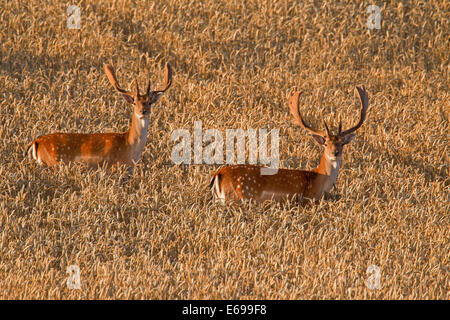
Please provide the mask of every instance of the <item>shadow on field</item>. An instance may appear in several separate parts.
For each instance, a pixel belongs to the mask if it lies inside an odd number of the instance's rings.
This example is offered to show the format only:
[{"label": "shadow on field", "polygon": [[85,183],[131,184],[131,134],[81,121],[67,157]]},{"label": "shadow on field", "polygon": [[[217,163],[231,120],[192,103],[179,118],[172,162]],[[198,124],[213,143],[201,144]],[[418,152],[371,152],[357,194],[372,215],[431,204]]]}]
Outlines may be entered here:
[{"label": "shadow on field", "polygon": [[[439,168],[434,166],[429,163],[422,160],[413,159],[412,153],[404,153],[390,150],[382,154],[383,159],[382,163],[390,163],[394,166],[402,166],[408,169],[410,176],[419,173],[423,173],[426,182],[428,183],[436,181],[448,181],[449,169],[449,165],[444,165]],[[368,148],[368,152],[375,154],[379,153],[378,148],[373,147],[373,145],[369,143]]]}]

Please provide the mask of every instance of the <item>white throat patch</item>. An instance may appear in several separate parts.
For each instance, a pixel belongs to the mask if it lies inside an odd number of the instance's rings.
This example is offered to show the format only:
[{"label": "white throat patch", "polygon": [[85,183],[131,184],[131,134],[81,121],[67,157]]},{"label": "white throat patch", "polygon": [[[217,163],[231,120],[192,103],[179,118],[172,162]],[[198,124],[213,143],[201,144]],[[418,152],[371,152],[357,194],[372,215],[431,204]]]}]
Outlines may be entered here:
[{"label": "white throat patch", "polygon": [[148,122],[148,115],[144,116],[140,115],[135,112],[134,115],[139,121],[139,123],[141,127],[145,127],[146,125],[147,120]]},{"label": "white throat patch", "polygon": [[331,165],[334,168],[332,169],[336,169],[338,167],[339,159],[336,157],[331,157],[326,154],[327,155],[325,155],[328,161],[330,161]]},{"label": "white throat patch", "polygon": [[338,165],[338,161],[336,160],[332,160],[330,161],[331,163],[331,167],[332,165],[333,169],[336,169]]}]

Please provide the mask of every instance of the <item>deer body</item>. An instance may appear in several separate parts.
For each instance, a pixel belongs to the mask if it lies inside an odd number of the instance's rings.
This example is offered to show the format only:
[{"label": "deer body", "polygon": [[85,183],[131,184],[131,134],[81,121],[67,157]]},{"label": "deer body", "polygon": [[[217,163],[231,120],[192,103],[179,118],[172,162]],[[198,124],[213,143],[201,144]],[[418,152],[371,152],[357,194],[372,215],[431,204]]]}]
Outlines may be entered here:
[{"label": "deer body", "polygon": [[28,150],[32,151],[33,158],[40,163],[44,163],[48,165],[55,165],[60,163],[77,162],[82,162],[92,167],[97,165],[121,163],[131,166],[140,159],[147,139],[148,123],[148,117],[146,117],[142,125],[140,119],[137,126],[132,124],[129,131],[122,133],[100,133],[92,134],[70,133],[55,133],[40,137],[33,141]]},{"label": "deer body", "polygon": [[126,101],[134,105],[133,113],[131,123],[129,130],[123,133],[97,133],[93,134],[75,133],[55,133],[39,137],[27,146],[26,152],[41,164],[52,165],[71,162],[82,162],[92,167],[105,164],[110,165],[118,163],[132,167],[140,159],[146,144],[149,121],[149,116],[150,106],[157,101],[162,94],[167,90],[171,83],[172,76],[172,72],[169,64],[166,64],[166,85],[165,89],[157,91],[150,91],[150,82],[148,86],[146,94],[140,96],[138,86],[136,81],[136,88],[135,92],[126,91],[120,88],[117,82],[114,70],[111,66],[105,65],[105,71],[110,81],[116,89],[122,94]]},{"label": "deer body", "polygon": [[361,126],[365,119],[368,103],[368,95],[364,88],[357,88],[361,98],[362,106],[360,122],[355,127],[343,132],[340,124],[339,129],[339,134],[331,135],[325,122],[326,131],[314,130],[303,121],[298,107],[300,92],[293,93],[289,102],[291,114],[294,116],[294,120],[297,124],[311,132],[313,137],[324,149],[320,162],[318,167],[310,171],[289,169],[272,169],[251,165],[234,165],[223,167],[214,174],[210,186],[214,197],[224,202],[228,199],[233,200],[250,199],[259,203],[269,200],[281,201],[294,197],[298,200],[305,199],[318,200],[331,190],[336,181],[341,163],[343,146],[351,141],[356,136],[352,133]]},{"label": "deer body", "polygon": [[236,200],[243,199],[252,199],[258,202],[263,202],[267,200],[281,201],[287,198],[292,198],[293,196],[311,199],[320,199],[324,194],[329,192],[336,181],[341,161],[340,158],[332,161],[328,160],[323,154],[321,160],[319,167],[311,171],[290,169],[278,169],[274,175],[261,174],[261,167],[252,165],[237,165],[224,167],[218,170],[215,174],[212,181],[213,192],[216,197],[224,200],[228,198]]}]

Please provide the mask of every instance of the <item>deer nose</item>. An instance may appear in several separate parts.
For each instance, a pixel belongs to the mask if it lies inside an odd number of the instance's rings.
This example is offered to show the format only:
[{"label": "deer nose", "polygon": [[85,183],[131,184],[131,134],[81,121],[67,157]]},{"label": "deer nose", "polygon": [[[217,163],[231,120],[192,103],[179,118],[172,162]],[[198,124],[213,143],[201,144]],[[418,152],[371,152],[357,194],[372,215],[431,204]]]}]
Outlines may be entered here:
[{"label": "deer nose", "polygon": [[339,156],[340,153],[339,150],[335,150],[334,152],[334,156],[337,156],[335,157]]}]

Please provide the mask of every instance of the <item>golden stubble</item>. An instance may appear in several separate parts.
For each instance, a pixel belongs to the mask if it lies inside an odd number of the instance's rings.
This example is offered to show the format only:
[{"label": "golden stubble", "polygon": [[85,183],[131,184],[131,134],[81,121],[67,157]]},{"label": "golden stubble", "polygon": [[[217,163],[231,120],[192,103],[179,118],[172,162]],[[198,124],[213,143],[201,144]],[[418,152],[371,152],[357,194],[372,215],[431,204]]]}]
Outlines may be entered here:
[{"label": "golden stubble", "polygon": [[[367,30],[367,4],[297,3],[291,1],[199,2],[182,3],[171,0],[148,4],[126,1],[81,1],[81,30],[66,29],[66,5],[56,5],[51,1],[6,1],[0,10],[0,113],[0,298],[11,299],[449,299],[449,129],[448,4],[437,1],[386,4],[382,9],[381,30]],[[341,118],[346,128],[358,120],[359,101],[354,86],[364,84],[369,94],[368,118],[353,142],[344,149],[342,169],[330,196],[315,206],[298,207],[293,203],[256,205],[249,203],[222,205],[213,203],[208,185],[217,165],[174,166],[170,159],[172,130],[183,128],[193,132],[194,121],[202,121],[203,128],[231,129],[280,128],[280,166],[291,168],[312,168],[319,162],[320,150],[302,129],[292,124],[286,97],[295,88],[304,92],[301,99],[302,115],[314,126],[320,127],[323,117],[335,130]],[[53,132],[122,132],[128,128],[132,110],[112,88],[103,72],[104,63],[113,63],[125,88],[130,89],[135,76],[142,82],[150,77],[153,87],[161,86],[160,71],[168,60],[174,68],[173,86],[151,111],[147,146],[131,177],[123,167],[111,170],[89,170],[78,164],[46,169],[22,157],[25,146],[37,136]],[[66,285],[69,265],[81,267],[81,290],[69,290]],[[368,266],[377,265],[381,269],[380,289],[371,291],[366,285]]]}]

